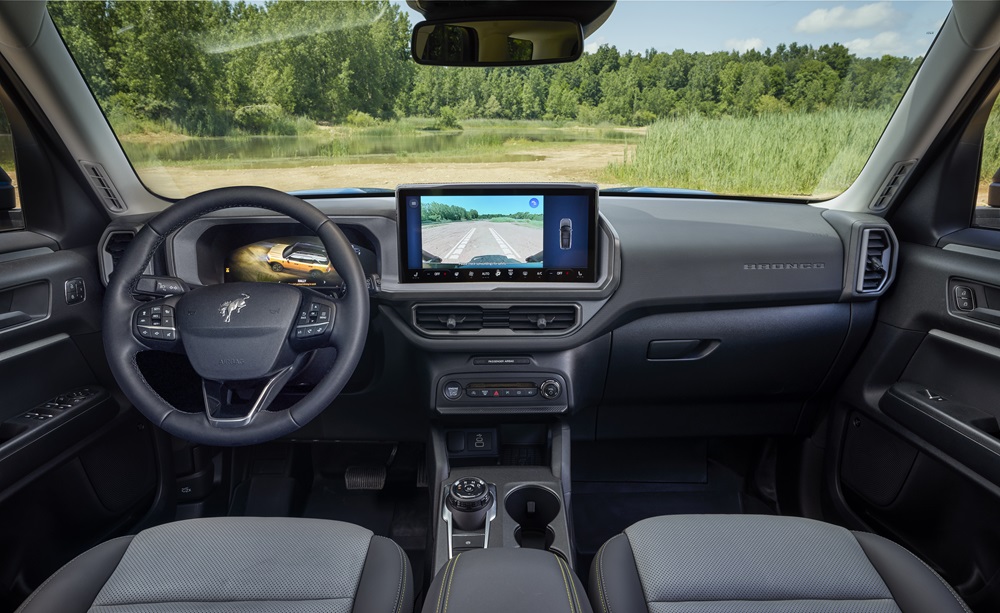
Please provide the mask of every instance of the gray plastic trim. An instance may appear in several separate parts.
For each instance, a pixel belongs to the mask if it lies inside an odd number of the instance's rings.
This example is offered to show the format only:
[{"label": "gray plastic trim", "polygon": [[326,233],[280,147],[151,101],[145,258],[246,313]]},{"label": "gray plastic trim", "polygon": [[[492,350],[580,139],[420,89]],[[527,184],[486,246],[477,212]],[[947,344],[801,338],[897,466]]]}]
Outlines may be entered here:
[{"label": "gray plastic trim", "polygon": [[1000,358],[1000,348],[937,329],[933,329],[928,332],[928,335],[969,349],[994,358]]},{"label": "gray plastic trim", "polygon": [[972,255],[998,260],[1000,260],[1000,251],[952,243],[949,243],[942,248],[943,250]]},{"label": "gray plastic trim", "polygon": [[0,363],[38,350],[43,348],[70,339],[69,335],[64,333],[60,333],[49,337],[28,343],[12,349],[0,352]]}]

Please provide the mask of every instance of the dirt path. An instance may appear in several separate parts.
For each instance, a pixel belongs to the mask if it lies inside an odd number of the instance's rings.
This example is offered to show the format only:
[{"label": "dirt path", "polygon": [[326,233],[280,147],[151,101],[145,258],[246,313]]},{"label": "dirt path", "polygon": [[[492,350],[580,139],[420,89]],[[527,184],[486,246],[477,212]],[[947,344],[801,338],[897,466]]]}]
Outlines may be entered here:
[{"label": "dirt path", "polygon": [[526,148],[502,152],[506,154],[526,154],[544,157],[538,160],[521,162],[435,163],[431,160],[426,162],[382,164],[372,163],[310,166],[294,168],[266,168],[230,170],[204,169],[194,166],[153,167],[140,169],[140,177],[152,191],[171,197],[183,196],[207,189],[230,185],[263,185],[286,191],[335,187],[379,187],[391,189],[404,183],[463,182],[597,182],[609,162],[623,160],[625,148],[622,144],[587,143],[581,144],[567,143],[561,148]]},{"label": "dirt path", "polygon": [[480,256],[502,256],[523,263],[527,257],[542,251],[543,231],[542,226],[534,227],[523,226],[515,223],[496,223],[488,221],[476,221],[474,222],[455,222],[429,227],[423,231],[423,250],[442,258],[443,262],[464,264]]}]

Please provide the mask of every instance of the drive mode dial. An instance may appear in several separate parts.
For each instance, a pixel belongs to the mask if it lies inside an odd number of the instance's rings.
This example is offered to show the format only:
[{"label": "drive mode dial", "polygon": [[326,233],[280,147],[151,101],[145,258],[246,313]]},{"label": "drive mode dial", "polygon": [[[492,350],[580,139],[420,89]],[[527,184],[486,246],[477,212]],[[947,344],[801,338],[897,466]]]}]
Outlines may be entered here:
[{"label": "drive mode dial", "polygon": [[542,383],[539,387],[539,392],[542,397],[549,400],[557,398],[561,392],[561,386],[558,381],[549,379]]}]

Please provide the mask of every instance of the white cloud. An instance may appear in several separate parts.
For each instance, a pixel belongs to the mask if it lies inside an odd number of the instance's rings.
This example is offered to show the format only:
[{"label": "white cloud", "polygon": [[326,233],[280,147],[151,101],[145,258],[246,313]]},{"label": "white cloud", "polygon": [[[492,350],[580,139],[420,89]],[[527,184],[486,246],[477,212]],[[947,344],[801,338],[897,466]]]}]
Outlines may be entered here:
[{"label": "white cloud", "polygon": [[600,46],[607,43],[605,36],[600,36],[590,41],[585,44],[584,51],[586,53],[596,53]]},{"label": "white cloud", "polygon": [[794,28],[796,32],[817,33],[835,29],[857,29],[885,27],[891,25],[896,15],[889,1],[884,1],[865,5],[852,9],[842,5],[829,9],[816,9],[798,21]]},{"label": "white cloud", "polygon": [[880,57],[887,54],[900,56],[913,54],[912,47],[915,44],[923,44],[922,49],[927,47],[927,40],[917,41],[904,39],[897,31],[886,31],[869,38],[859,38],[843,43],[854,55],[866,57]]},{"label": "white cloud", "polygon": [[727,39],[724,43],[724,48],[730,50],[742,52],[753,50],[760,50],[764,47],[764,43],[761,38],[753,37],[754,38],[738,39],[739,38]]}]

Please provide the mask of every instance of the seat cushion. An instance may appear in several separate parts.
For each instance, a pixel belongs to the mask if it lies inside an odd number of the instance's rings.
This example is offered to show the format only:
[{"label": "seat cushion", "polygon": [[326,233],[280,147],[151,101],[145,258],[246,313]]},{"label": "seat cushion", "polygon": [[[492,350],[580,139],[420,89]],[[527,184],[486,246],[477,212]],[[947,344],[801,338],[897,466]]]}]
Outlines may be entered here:
[{"label": "seat cushion", "polygon": [[966,607],[945,582],[905,549],[874,535],[854,533],[838,526],[800,518],[740,515],[662,516],[641,521],[606,543],[595,557],[590,576],[590,594],[595,611],[610,613],[637,611],[664,613],[968,613]]},{"label": "seat cushion", "polygon": [[323,520],[278,518],[208,518],[171,523],[146,530],[133,537],[113,540],[83,554],[51,577],[21,606],[24,613],[47,611],[110,613],[217,612],[276,613],[350,613],[354,611],[384,611],[399,613],[412,611],[413,578],[404,552],[390,540],[373,536],[372,531],[347,523]]}]

